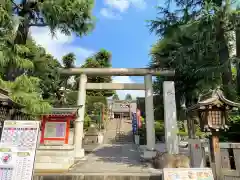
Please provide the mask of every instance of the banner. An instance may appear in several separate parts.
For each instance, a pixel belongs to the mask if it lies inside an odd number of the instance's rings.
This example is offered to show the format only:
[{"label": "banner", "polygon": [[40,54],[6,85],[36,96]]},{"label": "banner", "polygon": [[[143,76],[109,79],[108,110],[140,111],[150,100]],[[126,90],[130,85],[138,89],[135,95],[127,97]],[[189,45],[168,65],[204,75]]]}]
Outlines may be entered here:
[{"label": "banner", "polygon": [[137,128],[138,124],[137,123],[137,118],[136,113],[132,113],[132,130],[135,135],[137,132]]},{"label": "banner", "polygon": [[142,126],[141,117],[142,119],[141,114],[141,112],[138,108],[136,112],[138,113],[136,113],[137,117],[138,128],[141,128]]}]

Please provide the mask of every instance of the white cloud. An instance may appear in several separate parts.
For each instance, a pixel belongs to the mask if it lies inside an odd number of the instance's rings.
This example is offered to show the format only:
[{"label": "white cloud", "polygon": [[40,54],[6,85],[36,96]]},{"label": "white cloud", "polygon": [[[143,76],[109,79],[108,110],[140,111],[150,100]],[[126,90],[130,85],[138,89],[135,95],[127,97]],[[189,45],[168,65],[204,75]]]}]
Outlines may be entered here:
[{"label": "white cloud", "polygon": [[120,12],[124,12],[125,11],[129,8],[130,4],[129,0],[104,0],[105,5],[110,6],[108,7],[114,8],[120,11]]},{"label": "white cloud", "polygon": [[77,60],[77,64],[78,66],[88,57],[94,53],[94,51],[81,47],[77,46],[73,44],[74,40],[75,37],[73,35],[69,36],[67,36],[63,34],[59,31],[57,31],[55,36],[53,37],[50,32],[48,28],[46,27],[38,28],[40,27],[32,27],[31,30],[31,35],[36,42],[38,44],[45,48],[47,52],[51,54],[61,62],[61,58],[68,53],[72,52],[75,53]]},{"label": "white cloud", "polygon": [[118,14],[114,13],[111,9],[103,8],[100,10],[100,14],[105,17],[109,19],[115,19],[120,20],[121,18],[122,17]]},{"label": "white cloud", "polygon": [[[135,99],[137,98],[135,97],[144,97],[145,95],[145,91],[143,90],[118,90],[116,91],[120,99],[125,99],[125,97],[127,94],[131,94],[132,98]],[[113,77],[113,83],[136,83],[128,76],[116,76],[118,77]]]},{"label": "white cloud", "polygon": [[130,0],[131,4],[136,8],[141,9],[145,9],[147,5],[146,1],[144,0]]},{"label": "white cloud", "polygon": [[114,11],[114,10],[119,11],[121,13],[126,12],[131,6],[138,9],[145,9],[147,4],[145,0],[104,0],[104,4],[108,7],[109,7],[109,9],[103,8],[100,10],[100,14],[105,17],[112,19],[113,19],[112,16],[109,16],[109,13],[110,11],[112,15]]}]

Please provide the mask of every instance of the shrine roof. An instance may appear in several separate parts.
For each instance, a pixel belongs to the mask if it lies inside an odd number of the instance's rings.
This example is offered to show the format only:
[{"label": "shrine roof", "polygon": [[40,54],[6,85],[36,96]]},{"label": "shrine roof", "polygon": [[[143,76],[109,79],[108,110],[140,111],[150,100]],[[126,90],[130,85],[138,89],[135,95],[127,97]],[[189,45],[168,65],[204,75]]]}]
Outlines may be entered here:
[{"label": "shrine roof", "polygon": [[216,89],[205,95],[200,97],[198,103],[194,105],[189,108],[188,107],[188,111],[199,109],[201,109],[201,107],[209,105],[214,106],[219,106],[227,105],[231,107],[235,107],[240,108],[240,103],[237,103],[229,100],[224,96],[222,91],[220,89]]},{"label": "shrine roof", "polygon": [[47,114],[43,114],[46,115],[51,115],[49,116],[54,115],[66,116],[69,115],[76,115],[78,108],[79,107],[74,107],[76,108],[52,108],[51,112]]},{"label": "shrine roof", "polygon": [[19,108],[24,106],[22,105],[21,105],[13,101],[9,96],[9,92],[7,90],[0,88],[0,104],[6,106],[10,106],[17,107]]}]

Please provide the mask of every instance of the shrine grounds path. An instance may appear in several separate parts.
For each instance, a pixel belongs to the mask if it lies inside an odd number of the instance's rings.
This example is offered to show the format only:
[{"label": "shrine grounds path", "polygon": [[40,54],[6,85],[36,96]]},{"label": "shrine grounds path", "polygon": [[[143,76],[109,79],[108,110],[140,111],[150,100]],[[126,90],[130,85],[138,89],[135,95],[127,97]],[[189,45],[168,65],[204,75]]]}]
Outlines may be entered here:
[{"label": "shrine grounds path", "polygon": [[132,125],[130,120],[122,119],[112,119],[108,124],[104,139],[104,143],[98,147],[92,152],[86,156],[86,160],[78,162],[68,171],[72,173],[103,174],[126,174],[126,173],[131,175],[144,174],[146,175],[154,173],[155,174],[161,174],[161,170],[156,170],[150,167],[148,164],[141,162],[140,153],[137,146],[133,143],[132,130]]}]

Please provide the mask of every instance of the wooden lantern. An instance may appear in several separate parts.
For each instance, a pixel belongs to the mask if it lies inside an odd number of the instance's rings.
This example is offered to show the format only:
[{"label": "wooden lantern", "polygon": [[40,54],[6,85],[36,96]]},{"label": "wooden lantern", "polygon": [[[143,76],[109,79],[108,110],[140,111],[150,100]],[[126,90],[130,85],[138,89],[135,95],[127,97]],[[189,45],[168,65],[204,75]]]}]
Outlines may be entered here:
[{"label": "wooden lantern", "polygon": [[219,141],[220,129],[224,130],[228,129],[227,122],[228,116],[227,112],[232,109],[240,107],[240,104],[238,103],[233,102],[225,98],[221,90],[217,89],[204,96],[200,97],[200,98],[197,104],[189,108],[188,107],[188,111],[197,111],[199,115],[200,126],[203,131],[207,131],[211,132],[211,136],[209,137],[210,153],[212,167],[214,170],[215,179],[218,180],[220,179],[221,171],[220,173],[221,165],[221,161],[220,150]]},{"label": "wooden lantern", "polygon": [[188,107],[188,111],[198,111],[200,124],[202,131],[210,131],[208,132],[223,130],[228,129],[227,123],[228,115],[228,110],[230,110],[236,107],[240,107],[240,104],[238,103],[233,102],[225,98],[221,90],[217,89],[206,95],[201,97],[200,98],[197,104],[189,108]]}]

